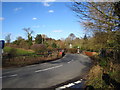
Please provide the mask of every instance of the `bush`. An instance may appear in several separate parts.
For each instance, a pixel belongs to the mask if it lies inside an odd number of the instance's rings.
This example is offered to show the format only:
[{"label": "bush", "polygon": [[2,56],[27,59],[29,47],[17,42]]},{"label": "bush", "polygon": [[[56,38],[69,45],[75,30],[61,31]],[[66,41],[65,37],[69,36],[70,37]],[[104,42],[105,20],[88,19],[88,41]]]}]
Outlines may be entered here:
[{"label": "bush", "polygon": [[53,43],[52,46],[52,48],[57,48],[57,47],[56,43]]},{"label": "bush", "polygon": [[11,58],[16,56],[17,54],[17,49],[13,48],[7,48],[9,49],[4,52],[6,53],[8,58]]},{"label": "bush", "polygon": [[78,48],[78,46],[74,46],[73,48]]},{"label": "bush", "polygon": [[42,38],[41,34],[37,34],[36,38],[35,39],[35,43],[38,44],[42,44],[42,42],[43,38]]},{"label": "bush", "polygon": [[[32,42],[28,42],[27,40],[23,40],[19,41],[17,40],[15,41],[11,44],[7,45],[8,47],[19,48],[30,49],[30,47],[32,44]],[[30,46],[30,44],[31,44],[31,45]]]},{"label": "bush", "polygon": [[42,53],[46,51],[47,49],[47,47],[43,44],[35,44],[31,46],[31,50],[32,49],[37,53]]},{"label": "bush", "polygon": [[106,67],[107,65],[107,61],[105,59],[101,59],[103,60],[100,60],[99,65],[103,67]]},{"label": "bush", "polygon": [[52,51],[54,49],[50,46],[48,46],[47,49],[48,51]]}]

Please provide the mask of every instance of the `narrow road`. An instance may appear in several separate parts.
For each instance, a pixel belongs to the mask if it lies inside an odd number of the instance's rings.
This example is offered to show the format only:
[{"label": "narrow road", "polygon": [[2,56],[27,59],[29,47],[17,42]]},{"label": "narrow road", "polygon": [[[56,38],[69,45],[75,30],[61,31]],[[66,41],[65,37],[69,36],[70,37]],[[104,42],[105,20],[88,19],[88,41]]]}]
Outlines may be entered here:
[{"label": "narrow road", "polygon": [[90,58],[84,55],[80,54],[66,54],[64,57],[58,60],[45,63],[32,65],[27,66],[19,68],[7,69],[3,69],[2,72],[2,77],[0,77],[1,80],[2,78],[2,87],[5,88],[45,88],[57,85],[79,76],[81,75],[88,70],[91,64],[91,62]]}]

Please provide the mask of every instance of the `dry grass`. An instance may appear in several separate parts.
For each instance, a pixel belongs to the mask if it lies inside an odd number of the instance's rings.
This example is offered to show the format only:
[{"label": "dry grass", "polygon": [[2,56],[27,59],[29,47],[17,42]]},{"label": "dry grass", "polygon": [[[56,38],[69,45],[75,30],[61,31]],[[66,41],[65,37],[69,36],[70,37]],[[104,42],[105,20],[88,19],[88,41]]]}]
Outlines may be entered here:
[{"label": "dry grass", "polygon": [[102,74],[103,70],[103,68],[98,65],[97,65],[93,67],[92,67],[89,73],[89,77],[90,76],[89,78],[91,78],[95,77],[93,78],[100,76]]},{"label": "dry grass", "polygon": [[[116,63],[112,63],[112,61],[108,61],[106,66],[100,66],[100,62],[96,63],[90,70],[86,78],[86,83],[85,83],[88,87],[88,85],[93,87],[96,88],[104,88],[106,90],[109,88],[113,88],[118,87],[118,85],[120,82],[120,64]],[[105,79],[103,79],[103,77],[105,74],[109,76],[109,79],[107,76],[105,81]],[[100,60],[97,58],[93,61],[96,62],[95,60]],[[108,80],[109,80],[109,84],[108,82],[106,83],[106,80]],[[102,60],[104,60],[103,58]]]},{"label": "dry grass", "polygon": [[102,78],[102,76],[103,68],[98,65],[94,66],[93,66],[88,74],[87,79],[86,77],[87,80],[85,84],[88,86],[88,85],[93,87],[96,88],[102,88],[103,83]]}]

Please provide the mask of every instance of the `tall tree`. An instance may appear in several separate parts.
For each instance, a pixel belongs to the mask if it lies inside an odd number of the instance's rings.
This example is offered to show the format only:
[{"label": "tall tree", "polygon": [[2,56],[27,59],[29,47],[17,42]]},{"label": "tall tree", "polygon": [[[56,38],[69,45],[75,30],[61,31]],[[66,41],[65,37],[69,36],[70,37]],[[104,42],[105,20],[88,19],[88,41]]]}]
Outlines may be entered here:
[{"label": "tall tree", "polygon": [[24,32],[25,31],[27,35],[28,44],[31,46],[32,44],[32,34],[35,32],[29,28],[23,28]]},{"label": "tall tree", "polygon": [[69,44],[73,42],[73,40],[77,37],[72,33],[70,33],[68,37],[67,37],[65,41]]},{"label": "tall tree", "polygon": [[42,44],[42,38],[41,34],[37,34],[37,35],[35,39],[35,43],[38,44]]},{"label": "tall tree", "polygon": [[[115,2],[114,5],[114,11],[115,9],[114,14],[118,16],[119,20],[120,18],[120,0],[119,2]],[[116,29],[120,31],[120,20],[118,21],[119,23],[117,23],[116,28]]]},{"label": "tall tree", "polygon": [[7,34],[7,36],[5,38],[6,43],[10,43],[11,39],[11,34]]},{"label": "tall tree", "polygon": [[53,41],[52,46],[53,48],[57,48],[56,42],[55,44]]},{"label": "tall tree", "polygon": [[[81,22],[87,27],[92,30],[97,31],[95,30],[100,31],[105,31],[107,32],[112,31],[114,26],[117,25],[117,24],[120,19],[119,20],[118,16],[114,15],[114,3],[112,2],[75,2],[73,5],[72,9],[77,15],[80,19],[79,21]],[[114,23],[115,22],[117,23]]]},{"label": "tall tree", "polygon": [[18,36],[17,39],[18,40],[23,40],[22,36]]},{"label": "tall tree", "polygon": [[73,40],[77,37],[72,33],[67,37],[71,39],[70,40],[74,41]]},{"label": "tall tree", "polygon": [[86,40],[87,40],[87,35],[85,34],[83,39]]},{"label": "tall tree", "polygon": [[[116,7],[119,5],[117,4],[115,8],[115,3],[113,2],[77,2],[75,1],[72,6],[73,7],[71,7],[74,12],[76,13],[79,18],[79,22],[81,22],[85,28],[89,30],[94,32],[92,33],[95,34],[97,32],[103,32],[107,33],[106,37],[105,38],[107,39],[105,43],[103,44],[110,45],[108,44],[112,42],[116,39],[113,40],[113,36],[117,36],[115,34],[115,32],[118,32],[118,29],[116,29],[116,26],[118,26],[120,22],[120,19],[118,14],[119,13],[115,14],[115,11],[118,12],[118,9]],[[103,37],[98,37],[101,38]]]}]

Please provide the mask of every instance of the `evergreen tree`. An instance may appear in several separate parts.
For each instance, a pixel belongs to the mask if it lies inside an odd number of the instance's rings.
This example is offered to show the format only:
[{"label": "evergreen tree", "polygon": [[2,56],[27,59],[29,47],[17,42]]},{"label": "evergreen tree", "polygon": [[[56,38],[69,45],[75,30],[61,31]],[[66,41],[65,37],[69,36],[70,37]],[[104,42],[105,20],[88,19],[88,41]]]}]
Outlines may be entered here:
[{"label": "evergreen tree", "polygon": [[37,34],[37,35],[35,39],[35,43],[38,44],[42,44],[42,38],[41,34]]},{"label": "evergreen tree", "polygon": [[57,48],[57,47],[56,43],[53,43],[52,46],[53,48]]}]

